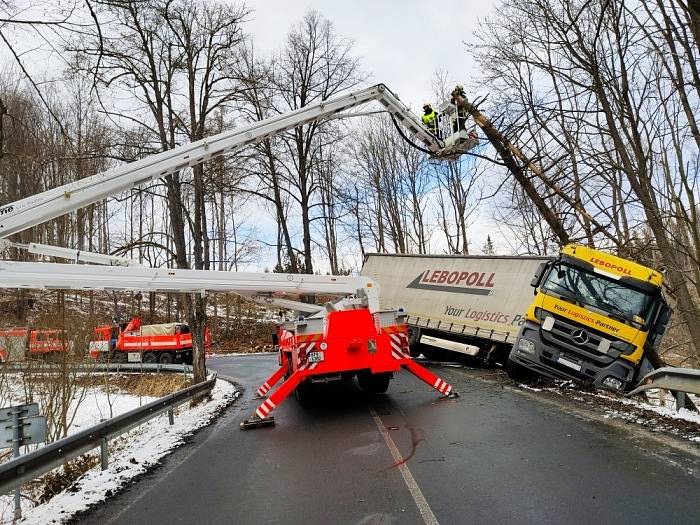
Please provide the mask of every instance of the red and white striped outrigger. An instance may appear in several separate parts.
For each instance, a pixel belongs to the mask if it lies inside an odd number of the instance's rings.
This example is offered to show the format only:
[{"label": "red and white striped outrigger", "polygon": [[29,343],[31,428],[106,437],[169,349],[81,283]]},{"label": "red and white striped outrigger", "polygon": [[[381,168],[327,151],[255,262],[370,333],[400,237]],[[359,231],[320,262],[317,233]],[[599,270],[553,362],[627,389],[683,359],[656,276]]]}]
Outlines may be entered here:
[{"label": "red and white striped outrigger", "polygon": [[[268,398],[260,404],[251,418],[240,425],[242,429],[272,424],[275,420],[269,415],[290,394],[305,381],[324,377],[359,374],[378,380],[375,391],[385,391],[390,376],[404,368],[445,396],[457,396],[452,386],[412,359],[409,353],[408,337],[405,313],[398,311],[380,312],[373,314],[366,308],[334,311],[319,319],[312,318],[282,325],[278,330],[279,368],[257,389],[257,395],[263,397],[272,391]],[[278,389],[272,389],[284,378]]]}]

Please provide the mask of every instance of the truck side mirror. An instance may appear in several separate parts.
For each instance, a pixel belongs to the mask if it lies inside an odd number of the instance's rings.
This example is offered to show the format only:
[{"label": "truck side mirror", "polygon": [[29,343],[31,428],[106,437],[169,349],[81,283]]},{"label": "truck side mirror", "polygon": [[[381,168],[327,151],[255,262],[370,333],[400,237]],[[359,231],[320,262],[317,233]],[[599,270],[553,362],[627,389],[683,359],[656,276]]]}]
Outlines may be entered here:
[{"label": "truck side mirror", "polygon": [[671,308],[666,304],[664,303],[658,316],[656,324],[654,331],[659,334],[663,334],[666,330],[667,326],[670,321],[672,312]]},{"label": "truck side mirror", "polygon": [[544,273],[547,268],[547,263],[541,263],[538,267],[532,280],[531,281],[530,285],[534,288],[538,287]]}]

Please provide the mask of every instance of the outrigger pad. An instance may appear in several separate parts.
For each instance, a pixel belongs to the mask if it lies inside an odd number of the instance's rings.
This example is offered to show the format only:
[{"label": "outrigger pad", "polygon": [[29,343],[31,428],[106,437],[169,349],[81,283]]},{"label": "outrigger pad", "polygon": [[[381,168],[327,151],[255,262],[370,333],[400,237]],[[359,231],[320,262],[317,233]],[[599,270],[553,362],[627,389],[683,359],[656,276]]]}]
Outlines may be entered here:
[{"label": "outrigger pad", "polygon": [[440,399],[452,399],[460,397],[460,394],[454,390],[449,393],[449,394],[441,396]]},{"label": "outrigger pad", "polygon": [[275,425],[275,421],[273,416],[269,416],[263,419],[259,418],[257,415],[253,415],[251,418],[240,423],[240,429],[245,430]]}]

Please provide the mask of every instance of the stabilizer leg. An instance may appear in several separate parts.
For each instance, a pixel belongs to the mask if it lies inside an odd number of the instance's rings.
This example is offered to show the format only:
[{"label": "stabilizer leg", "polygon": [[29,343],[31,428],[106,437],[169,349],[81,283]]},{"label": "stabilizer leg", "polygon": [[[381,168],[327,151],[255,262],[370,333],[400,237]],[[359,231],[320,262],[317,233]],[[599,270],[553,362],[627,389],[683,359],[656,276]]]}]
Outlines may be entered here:
[{"label": "stabilizer leg", "polygon": [[247,420],[240,424],[241,429],[248,429],[274,425],[274,419],[270,414],[275,408],[281,404],[284,400],[305,378],[302,372],[296,371],[288,378],[258,407],[253,415]]},{"label": "stabilizer leg", "polygon": [[286,360],[279,369],[278,369],[261,385],[257,391],[257,395],[260,397],[264,397],[267,392],[271,390],[284,375],[288,368]]},{"label": "stabilizer leg", "polygon": [[453,387],[426,368],[412,360],[407,360],[403,365],[407,370],[427,384],[435,389],[445,396],[450,397],[458,397],[459,394],[453,389]]}]

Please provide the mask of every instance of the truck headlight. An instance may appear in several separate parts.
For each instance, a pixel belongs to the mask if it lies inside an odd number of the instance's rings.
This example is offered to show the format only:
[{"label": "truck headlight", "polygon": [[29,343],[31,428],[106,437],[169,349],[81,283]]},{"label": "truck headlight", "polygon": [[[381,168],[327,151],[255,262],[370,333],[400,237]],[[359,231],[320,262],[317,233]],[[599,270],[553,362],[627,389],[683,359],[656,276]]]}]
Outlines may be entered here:
[{"label": "truck headlight", "polygon": [[623,386],[623,382],[620,380],[611,376],[606,376],[602,382],[603,385],[609,388],[611,388],[617,390],[621,390]]},{"label": "truck headlight", "polygon": [[529,354],[534,354],[535,350],[535,343],[529,339],[521,338],[518,342],[517,348],[519,352]]}]

